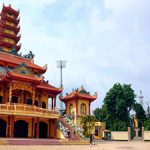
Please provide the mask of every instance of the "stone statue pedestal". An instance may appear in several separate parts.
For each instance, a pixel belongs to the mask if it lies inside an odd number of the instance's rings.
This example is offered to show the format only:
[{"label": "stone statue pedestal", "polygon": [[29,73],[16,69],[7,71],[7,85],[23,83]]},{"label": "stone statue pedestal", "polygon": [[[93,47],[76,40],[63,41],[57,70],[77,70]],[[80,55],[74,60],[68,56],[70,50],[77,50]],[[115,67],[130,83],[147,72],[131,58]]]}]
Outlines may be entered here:
[{"label": "stone statue pedestal", "polygon": [[138,133],[140,129],[136,128],[133,130],[135,131],[135,135],[134,140],[140,140],[142,138],[138,136]]},{"label": "stone statue pedestal", "polygon": [[135,134],[135,138],[138,138],[138,133],[140,129],[136,128],[135,130],[134,128]]}]

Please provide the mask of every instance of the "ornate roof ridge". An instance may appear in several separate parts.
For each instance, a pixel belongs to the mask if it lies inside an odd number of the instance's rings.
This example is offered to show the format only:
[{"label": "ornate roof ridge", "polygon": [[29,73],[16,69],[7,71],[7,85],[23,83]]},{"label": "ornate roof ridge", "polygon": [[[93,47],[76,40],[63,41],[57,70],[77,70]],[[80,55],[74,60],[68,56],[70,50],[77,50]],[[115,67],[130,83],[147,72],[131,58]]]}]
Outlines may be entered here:
[{"label": "ornate roof ridge", "polygon": [[13,54],[0,51],[0,54],[4,56],[2,57],[8,57],[8,59],[4,58],[6,59],[1,59],[0,57],[0,60],[12,63],[17,64],[17,65],[23,63],[27,63],[27,66],[31,68],[37,69],[41,69],[39,70],[43,71],[43,74],[47,69],[48,68],[44,68],[34,63],[33,59],[29,59],[17,56],[18,55],[13,55]]}]

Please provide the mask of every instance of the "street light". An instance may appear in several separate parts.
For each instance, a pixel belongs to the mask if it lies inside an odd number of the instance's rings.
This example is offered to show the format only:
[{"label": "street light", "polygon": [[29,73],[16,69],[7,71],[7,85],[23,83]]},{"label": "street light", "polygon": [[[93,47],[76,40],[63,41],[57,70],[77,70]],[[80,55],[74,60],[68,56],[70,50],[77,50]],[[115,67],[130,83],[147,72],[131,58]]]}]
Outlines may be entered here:
[{"label": "street light", "polygon": [[[63,88],[63,80],[62,69],[66,67],[66,62],[68,61],[62,60],[58,60],[57,63],[57,68],[60,68],[60,87]],[[60,106],[60,110],[63,110],[63,103],[61,100]],[[63,96],[63,94],[62,92],[60,96]]]}]

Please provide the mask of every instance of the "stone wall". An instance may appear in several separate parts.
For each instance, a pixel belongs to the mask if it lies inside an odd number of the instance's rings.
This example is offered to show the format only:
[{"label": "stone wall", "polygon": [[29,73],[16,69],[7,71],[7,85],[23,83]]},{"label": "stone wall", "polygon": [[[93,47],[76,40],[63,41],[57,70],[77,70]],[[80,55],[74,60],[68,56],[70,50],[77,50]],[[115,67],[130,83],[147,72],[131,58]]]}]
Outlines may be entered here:
[{"label": "stone wall", "polygon": [[128,141],[128,131],[112,131],[111,134],[111,140],[119,140]]}]

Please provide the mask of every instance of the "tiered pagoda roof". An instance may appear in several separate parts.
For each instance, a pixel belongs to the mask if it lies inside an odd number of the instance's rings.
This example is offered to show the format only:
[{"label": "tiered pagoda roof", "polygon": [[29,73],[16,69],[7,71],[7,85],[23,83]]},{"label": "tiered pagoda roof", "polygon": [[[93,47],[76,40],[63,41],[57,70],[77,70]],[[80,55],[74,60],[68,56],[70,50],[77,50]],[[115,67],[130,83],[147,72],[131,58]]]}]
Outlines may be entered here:
[{"label": "tiered pagoda roof", "polygon": [[18,43],[20,39],[21,35],[18,35],[19,31],[20,31],[20,27],[18,26],[20,21],[19,17],[18,19],[19,11],[14,10],[11,6],[10,4],[7,8],[4,4],[2,10],[2,11],[0,15],[1,16],[0,23],[0,47],[5,51],[9,52],[14,48],[16,48],[17,51],[19,51],[21,47],[21,44],[18,44]]},{"label": "tiered pagoda roof", "polygon": [[12,66],[16,66],[22,64],[20,63],[25,63],[28,67],[34,70],[38,70],[40,74],[41,73],[45,73],[47,69],[47,67],[41,67],[33,62],[33,60],[29,59],[19,56],[18,56],[11,54],[3,52],[0,52],[0,64],[3,65],[7,63],[8,64]]}]

